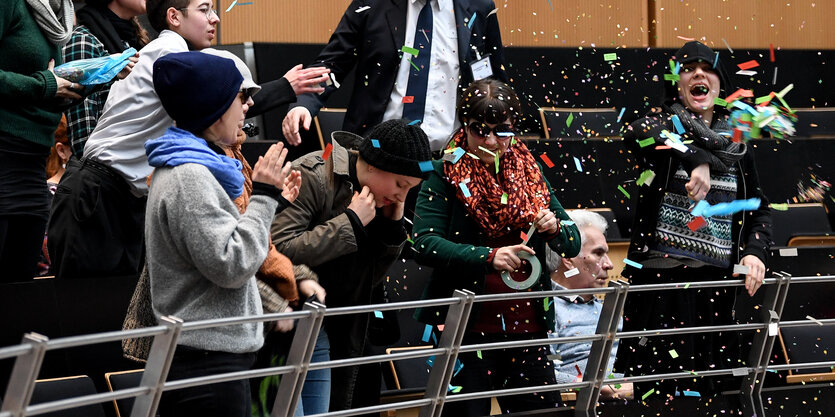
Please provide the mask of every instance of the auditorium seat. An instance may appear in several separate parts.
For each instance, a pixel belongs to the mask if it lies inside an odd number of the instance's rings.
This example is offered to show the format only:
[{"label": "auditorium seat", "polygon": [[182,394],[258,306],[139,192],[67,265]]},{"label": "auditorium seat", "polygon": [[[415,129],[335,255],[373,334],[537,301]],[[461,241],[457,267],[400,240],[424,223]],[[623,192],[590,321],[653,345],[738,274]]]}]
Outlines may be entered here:
[{"label": "auditorium seat", "polygon": [[545,138],[576,138],[599,137],[619,136],[620,126],[616,110],[612,108],[564,108],[548,107],[539,109]]},{"label": "auditorium seat", "polygon": [[[31,400],[30,405],[34,405],[89,395],[97,394],[95,386],[91,378],[85,375],[67,377],[50,379],[45,379],[36,381]],[[95,404],[42,414],[42,416],[51,417],[106,417],[102,405],[100,404]]]},{"label": "auditorium seat", "polygon": [[[144,369],[131,370],[105,373],[105,379],[109,390],[113,392],[124,389],[139,387],[144,373]],[[113,401],[116,417],[126,417],[131,415],[131,411],[136,398],[132,397]]]},{"label": "auditorium seat", "polygon": [[[787,364],[796,363],[825,362],[832,360],[828,353],[835,338],[835,330],[829,326],[815,326],[811,327],[781,328],[778,334],[781,348]],[[830,367],[820,367],[822,368],[790,369],[785,381],[790,384],[835,380],[835,371]]]},{"label": "auditorium seat", "polygon": [[800,108],[794,109],[799,119],[795,125],[796,131],[795,137],[810,137],[812,138],[822,136],[830,137],[835,136],[835,108],[831,107],[824,107],[822,108]]},{"label": "auditorium seat", "polygon": [[314,119],[314,123],[322,150],[331,140],[331,132],[342,130],[343,123],[346,112],[346,108],[322,108]]},{"label": "auditorium seat", "polygon": [[787,210],[771,210],[771,214],[773,222],[772,240],[779,246],[783,246],[787,245],[790,238],[797,235],[821,235],[833,232],[828,219],[828,214],[824,205],[820,203],[802,203],[800,204],[789,204]]}]

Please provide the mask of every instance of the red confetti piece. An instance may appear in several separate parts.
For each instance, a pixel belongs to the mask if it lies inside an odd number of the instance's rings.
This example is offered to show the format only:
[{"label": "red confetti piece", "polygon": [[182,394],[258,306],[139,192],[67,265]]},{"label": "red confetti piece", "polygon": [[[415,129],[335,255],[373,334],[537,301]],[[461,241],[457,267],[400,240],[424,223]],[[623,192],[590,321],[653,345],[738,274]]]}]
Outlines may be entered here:
[{"label": "red confetti piece", "polygon": [[740,69],[741,70],[746,70],[760,66],[759,65],[759,63],[755,60],[751,60],[737,65]]},{"label": "red confetti piece", "polygon": [[769,44],[770,54],[770,62],[775,62],[775,54],[773,44]]},{"label": "red confetti piece", "polygon": [[753,97],[753,91],[740,88],[735,92],[726,98],[725,101],[729,103],[735,100],[740,97]]},{"label": "red confetti piece", "polygon": [[402,103],[413,103],[414,101],[414,96],[404,96],[402,99]]},{"label": "red confetti piece", "polygon": [[327,161],[330,156],[333,149],[333,145],[330,143],[328,143],[325,148],[322,155],[322,159],[326,161]]},{"label": "red confetti piece", "polygon": [[732,141],[735,142],[740,142],[742,138],[742,131],[738,129],[734,129],[733,134]]},{"label": "red confetti piece", "polygon": [[544,153],[540,155],[540,157],[546,165],[549,168],[553,168],[555,165],[545,153]]},{"label": "red confetti piece", "polygon": [[706,225],[706,220],[702,217],[698,217],[688,223],[688,227],[693,231],[695,232],[696,231],[705,225]]},{"label": "red confetti piece", "polygon": [[659,145],[654,148],[657,150],[662,150],[671,149],[671,147],[666,145]]},{"label": "red confetti piece", "polygon": [[528,235],[523,231],[521,231],[520,234],[521,238],[523,242],[527,242],[528,240]]}]

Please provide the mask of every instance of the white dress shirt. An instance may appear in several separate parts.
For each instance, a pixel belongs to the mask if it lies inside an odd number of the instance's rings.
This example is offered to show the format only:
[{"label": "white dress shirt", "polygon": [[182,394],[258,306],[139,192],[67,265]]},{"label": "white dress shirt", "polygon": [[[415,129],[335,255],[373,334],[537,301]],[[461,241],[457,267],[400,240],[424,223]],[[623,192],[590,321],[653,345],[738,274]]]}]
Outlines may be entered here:
[{"label": "white dress shirt", "polygon": [[[426,1],[432,1],[433,19],[433,31],[431,43],[431,53],[424,116],[421,125],[429,139],[432,150],[436,151],[443,148],[458,124],[455,116],[456,110],[457,89],[459,81],[460,67],[458,55],[458,43],[453,0],[409,0],[406,23],[405,46],[413,47],[418,16]],[[403,107],[402,99],[406,94],[409,76],[411,55],[403,52],[395,83],[383,120],[402,119]]]},{"label": "white dress shirt", "polygon": [[128,77],[113,84],[111,88],[98,124],[85,145],[84,156],[109,166],[123,176],[129,184],[134,195],[141,197],[149,194],[146,179],[153,169],[148,164],[144,145],[147,140],[162,136],[167,129],[173,125],[173,121],[164,109],[155,91],[153,83],[153,64],[159,57],[172,53],[189,51],[184,38],[172,31],[164,30],[158,38],[148,44],[139,51],[139,60]]}]

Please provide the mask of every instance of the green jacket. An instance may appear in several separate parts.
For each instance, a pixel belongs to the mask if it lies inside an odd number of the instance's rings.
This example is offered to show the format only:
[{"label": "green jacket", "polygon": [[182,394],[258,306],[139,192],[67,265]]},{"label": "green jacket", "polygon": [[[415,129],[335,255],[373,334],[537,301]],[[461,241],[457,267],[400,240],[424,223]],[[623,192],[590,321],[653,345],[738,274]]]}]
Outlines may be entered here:
[{"label": "green jacket", "polygon": [[0,135],[7,135],[23,139],[49,147],[54,143],[54,134],[61,117],[61,111],[55,106],[57,102],[55,96],[57,85],[55,78],[47,69],[50,59],[55,59],[56,67],[62,63],[60,48],[47,40],[32,16],[24,0],[2,0],[0,4]]},{"label": "green jacket", "polygon": [[[493,267],[487,262],[491,249],[485,245],[485,237],[477,223],[470,218],[466,209],[456,196],[456,186],[445,180],[443,161],[433,161],[434,170],[423,184],[418,197],[414,226],[414,247],[418,251],[416,262],[433,268],[431,279],[424,292],[424,299],[451,297],[455,289],[468,289],[477,294],[483,294],[484,277]],[[538,232],[531,236],[528,245],[532,248],[543,267],[539,282],[530,289],[536,291],[551,289],[549,272],[545,266],[545,244],[562,256],[573,257],[579,253],[581,245],[579,231],[575,225],[561,225],[559,234],[547,243]],[[444,322],[446,307],[418,309],[416,319],[428,324],[439,324]],[[548,328],[553,328],[554,318],[553,310],[543,303],[549,296],[530,301]],[[550,195],[550,209],[560,220],[571,221],[546,180]],[[477,317],[479,304],[476,304],[471,315],[471,319]]]}]

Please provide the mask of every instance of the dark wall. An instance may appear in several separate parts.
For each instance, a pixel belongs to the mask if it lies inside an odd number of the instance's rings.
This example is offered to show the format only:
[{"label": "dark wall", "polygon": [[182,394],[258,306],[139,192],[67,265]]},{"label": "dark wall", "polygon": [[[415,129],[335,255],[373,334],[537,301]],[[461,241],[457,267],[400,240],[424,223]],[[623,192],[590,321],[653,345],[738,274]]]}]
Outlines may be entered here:
[{"label": "dark wall", "polygon": [[[668,59],[675,51],[670,49],[601,49],[508,47],[506,51],[506,66],[512,85],[523,100],[527,117],[523,125],[528,134],[541,135],[542,129],[537,111],[539,107],[592,107],[627,108],[623,121],[631,121],[641,115],[650,107],[658,104],[662,93],[664,72],[669,72]],[[835,50],[775,50],[775,63],[770,63],[768,50],[735,50],[733,55],[725,49],[718,51],[728,70],[735,69],[737,63],[755,59],[761,64],[755,77],[739,76],[731,72],[731,83],[744,88],[752,88],[759,97],[794,82],[794,88],[785,98],[792,107],[818,107],[835,106]],[[257,73],[260,81],[272,80],[281,76],[294,65],[311,63],[324,46],[315,44],[275,44],[255,43]],[[355,76],[350,74],[343,80],[339,80],[342,86],[327,102],[328,107],[346,107]],[[267,114],[264,128],[267,139],[282,139],[280,124],[286,109],[279,109]],[[608,63],[603,58],[605,53],[616,53],[619,59]],[[771,85],[775,67],[779,67],[776,85]]]}]

